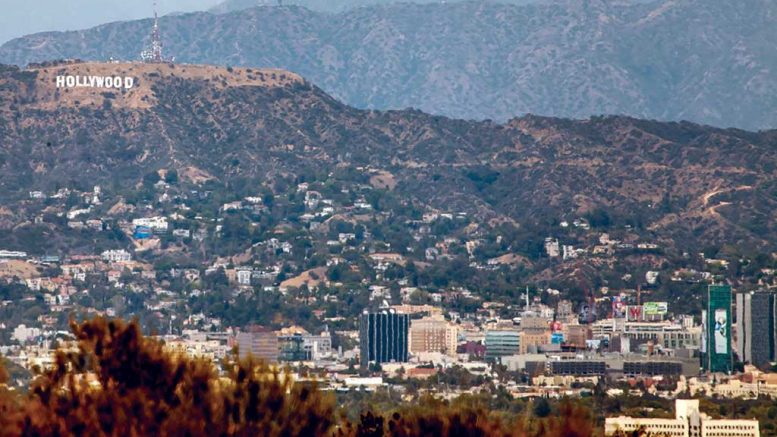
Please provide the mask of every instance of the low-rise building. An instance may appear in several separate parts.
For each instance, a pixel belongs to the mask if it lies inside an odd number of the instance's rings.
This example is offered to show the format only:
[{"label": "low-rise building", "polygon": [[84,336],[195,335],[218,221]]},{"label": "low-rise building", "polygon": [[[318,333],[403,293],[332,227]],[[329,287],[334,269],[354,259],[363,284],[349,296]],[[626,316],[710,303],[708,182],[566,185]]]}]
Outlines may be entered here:
[{"label": "low-rise building", "polygon": [[644,435],[661,435],[675,437],[761,437],[758,420],[713,420],[699,410],[699,399],[677,399],[676,404],[675,419],[659,418],[636,418],[623,416],[605,419],[605,435],[610,436],[622,433],[640,432]]},{"label": "low-rise building", "polygon": [[501,361],[501,357],[516,355],[521,352],[521,333],[516,330],[491,330],[486,333],[484,341],[486,350],[485,358],[489,361]]},{"label": "low-rise building", "polygon": [[139,218],[132,221],[133,226],[137,228],[138,227],[148,228],[152,230],[163,231],[167,231],[169,225],[166,217],[151,217],[147,218]]},{"label": "low-rise building", "polygon": [[244,332],[240,332],[237,336],[237,340],[240,358],[244,358],[250,355],[254,358],[268,362],[277,362],[279,354],[279,344],[278,339],[275,333],[266,328],[258,326],[251,326]]},{"label": "low-rise building", "polygon": [[103,261],[110,262],[126,262],[131,261],[132,257],[128,251],[121,249],[117,250],[107,250],[102,252],[101,256]]}]

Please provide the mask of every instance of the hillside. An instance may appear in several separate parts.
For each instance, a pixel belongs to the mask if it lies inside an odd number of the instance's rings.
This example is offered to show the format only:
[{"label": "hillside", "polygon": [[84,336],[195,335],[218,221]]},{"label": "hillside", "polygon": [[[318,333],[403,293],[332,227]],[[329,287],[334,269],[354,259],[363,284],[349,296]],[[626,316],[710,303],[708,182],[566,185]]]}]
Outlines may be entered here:
[{"label": "hillside", "polygon": [[[28,191],[75,187],[86,190],[96,183],[113,190],[131,186],[151,171],[174,168],[192,188],[210,179],[223,184],[265,184],[281,177],[348,170],[355,183],[365,178],[426,207],[469,212],[483,224],[510,221],[526,227],[604,210],[613,225],[630,224],[645,235],[685,247],[721,243],[765,245],[773,248],[777,219],[777,131],[758,133],[718,129],[686,123],[664,123],[612,116],[578,121],[528,116],[502,124],[454,120],[410,110],[381,112],[358,110],[342,104],[298,76],[283,71],[179,65],[109,64],[78,63],[21,70],[11,67],[0,68],[0,172],[0,198],[9,206],[27,197]],[[133,89],[108,91],[92,88],[56,89],[56,75],[92,75],[96,74],[135,77]]]},{"label": "hillside", "polygon": [[[634,2],[560,0],[538,4],[520,5],[479,2],[455,2],[447,4],[396,4],[358,8],[337,14],[315,12],[296,6],[265,6],[223,14],[198,13],[164,17],[161,21],[167,53],[181,62],[255,67],[270,66],[297,72],[337,98],[355,107],[381,109],[414,107],[426,112],[460,118],[505,120],[527,113],[578,119],[604,113],[672,121],[685,120],[724,127],[733,126],[751,130],[777,128],[777,55],[773,49],[777,41],[777,3],[769,0],[701,0]],[[53,59],[137,59],[152,25],[149,20],[107,24],[79,32],[44,33],[13,40],[0,47],[0,62],[19,65]]]}]

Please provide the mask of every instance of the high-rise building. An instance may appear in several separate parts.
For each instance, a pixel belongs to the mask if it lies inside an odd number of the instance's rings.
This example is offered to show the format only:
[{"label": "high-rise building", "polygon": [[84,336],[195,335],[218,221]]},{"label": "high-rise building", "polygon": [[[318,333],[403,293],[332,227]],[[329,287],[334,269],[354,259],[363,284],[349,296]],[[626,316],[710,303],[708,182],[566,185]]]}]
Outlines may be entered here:
[{"label": "high-rise building", "polygon": [[775,348],[775,340],[777,336],[775,320],[775,312],[776,308],[775,303],[776,293],[771,291],[756,291],[758,292],[737,293],[736,300],[737,327],[736,332],[736,349],[739,360],[758,366],[764,366],[777,359]]},{"label": "high-rise building", "polygon": [[455,355],[458,342],[458,327],[454,324],[447,322],[443,316],[435,316],[425,317],[411,322],[410,331],[410,352],[414,354],[427,353],[432,353],[436,352],[448,355]]},{"label": "high-rise building", "polygon": [[731,287],[727,285],[708,285],[706,308],[702,313],[703,325],[703,337],[701,354],[702,368],[708,372],[721,372],[730,373],[733,369],[731,341],[731,299]]},{"label": "high-rise building", "polygon": [[485,334],[486,360],[499,362],[505,356],[518,355],[521,351],[521,332],[514,330],[490,330]]},{"label": "high-rise building", "polygon": [[360,359],[362,367],[366,367],[369,362],[383,363],[392,362],[408,362],[408,356],[409,314],[399,314],[392,310],[388,310],[376,313],[364,312],[360,318]]},{"label": "high-rise building", "polygon": [[240,358],[251,357],[272,363],[278,362],[279,348],[278,338],[274,332],[264,327],[254,325],[247,328],[246,331],[238,333],[237,340]]}]

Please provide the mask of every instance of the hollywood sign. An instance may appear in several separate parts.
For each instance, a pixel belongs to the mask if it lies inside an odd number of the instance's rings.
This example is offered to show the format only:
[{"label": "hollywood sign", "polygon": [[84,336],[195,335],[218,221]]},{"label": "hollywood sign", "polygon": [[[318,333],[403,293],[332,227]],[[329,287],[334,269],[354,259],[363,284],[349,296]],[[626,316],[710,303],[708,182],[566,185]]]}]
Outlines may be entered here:
[{"label": "hollywood sign", "polygon": [[75,76],[70,75],[66,76],[56,76],[56,88],[78,88],[82,87],[91,88],[120,89],[131,89],[134,85],[134,78],[130,77],[110,76]]}]

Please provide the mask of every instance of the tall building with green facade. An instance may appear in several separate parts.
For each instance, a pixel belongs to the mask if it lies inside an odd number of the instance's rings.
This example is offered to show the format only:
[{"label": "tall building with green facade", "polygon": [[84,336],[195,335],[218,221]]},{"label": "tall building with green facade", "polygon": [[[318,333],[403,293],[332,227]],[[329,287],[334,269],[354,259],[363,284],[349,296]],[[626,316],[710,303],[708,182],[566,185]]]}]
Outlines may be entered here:
[{"label": "tall building with green facade", "polygon": [[703,336],[701,356],[703,369],[708,372],[720,372],[729,373],[733,371],[731,336],[732,316],[731,310],[732,306],[732,298],[731,287],[727,285],[710,285],[707,292],[706,309],[702,312],[703,326]]}]

